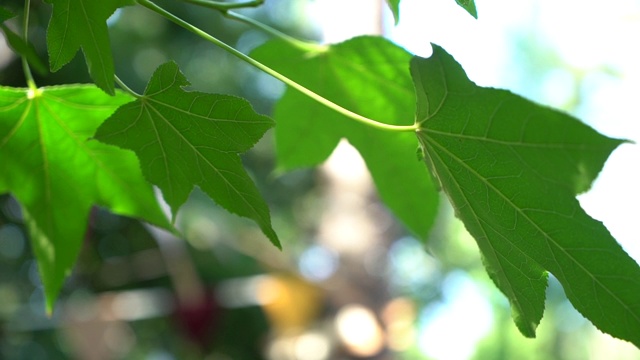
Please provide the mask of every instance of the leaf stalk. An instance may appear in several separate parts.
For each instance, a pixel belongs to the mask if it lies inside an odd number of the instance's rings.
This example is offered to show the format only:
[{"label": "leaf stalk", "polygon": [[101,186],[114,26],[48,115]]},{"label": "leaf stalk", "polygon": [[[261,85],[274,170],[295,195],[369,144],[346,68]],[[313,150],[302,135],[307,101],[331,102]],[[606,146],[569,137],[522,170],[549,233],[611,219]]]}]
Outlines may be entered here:
[{"label": "leaf stalk", "polygon": [[377,128],[385,131],[408,132],[415,131],[419,128],[419,124],[409,125],[392,125],[376,121],[353,112],[327,99],[267,66],[250,57],[230,46],[193,25],[185,21],[149,0],[136,0],[139,4],[155,12],[178,25],[221,48],[239,59],[272,76],[321,104],[347,117],[371,127]]},{"label": "leaf stalk", "polygon": [[277,38],[281,39],[294,46],[302,50],[307,51],[321,52],[327,50],[328,46],[297,39],[282,32],[276,29],[254,19],[232,11],[223,11],[221,14],[227,18],[247,24],[267,33]]},{"label": "leaf stalk", "polygon": [[239,2],[231,3],[223,2],[208,0],[181,0],[184,2],[213,9],[218,10],[224,12],[228,10],[233,9],[253,7],[257,7],[263,4],[265,0],[251,0],[243,2]]},{"label": "leaf stalk", "polygon": [[[34,93],[37,91],[37,87],[27,60],[26,56],[21,56],[23,71],[25,76],[26,82],[30,90]],[[25,3],[24,13],[23,30],[23,36],[26,42],[28,42],[28,33],[30,13],[30,0],[26,0]]]},{"label": "leaf stalk", "polygon": [[141,98],[142,96],[130,88],[116,75],[115,74],[114,79],[115,81],[121,89],[125,91],[130,94],[136,98]]}]

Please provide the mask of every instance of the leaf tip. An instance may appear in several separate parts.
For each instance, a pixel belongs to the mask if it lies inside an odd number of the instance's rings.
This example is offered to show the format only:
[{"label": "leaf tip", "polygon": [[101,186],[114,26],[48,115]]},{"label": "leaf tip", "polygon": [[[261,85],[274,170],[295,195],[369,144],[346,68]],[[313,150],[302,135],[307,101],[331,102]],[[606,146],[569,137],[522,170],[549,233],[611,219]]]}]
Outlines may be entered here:
[{"label": "leaf tip", "polygon": [[269,227],[269,228],[262,227],[263,232],[267,237],[273,245],[281,251],[283,250],[282,244],[281,243],[277,235],[273,229]]},{"label": "leaf tip", "polygon": [[[146,95],[154,92],[158,89],[175,86],[184,87],[192,85],[181,71],[176,61],[170,60],[157,67],[148,83],[144,93]],[[170,86],[162,83],[167,81],[170,81]]]},{"label": "leaf tip", "polygon": [[45,310],[46,315],[48,318],[52,318],[53,314],[53,310],[54,300],[48,298],[46,299]]},{"label": "leaf tip", "polygon": [[530,339],[536,338],[536,331],[538,324],[532,321],[528,321],[521,316],[513,306],[512,308],[512,317],[517,327],[521,334],[527,338],[532,338]]},{"label": "leaf tip", "polygon": [[387,0],[387,4],[392,13],[394,20],[394,25],[398,25],[399,21],[399,6],[400,0]]},{"label": "leaf tip", "polygon": [[476,10],[475,1],[473,0],[456,0],[456,3],[461,7],[467,11],[470,15],[476,19],[478,19],[477,8]]},{"label": "leaf tip", "polygon": [[113,83],[114,82],[107,82],[103,84],[96,83],[100,89],[110,96],[115,96],[115,87]]}]

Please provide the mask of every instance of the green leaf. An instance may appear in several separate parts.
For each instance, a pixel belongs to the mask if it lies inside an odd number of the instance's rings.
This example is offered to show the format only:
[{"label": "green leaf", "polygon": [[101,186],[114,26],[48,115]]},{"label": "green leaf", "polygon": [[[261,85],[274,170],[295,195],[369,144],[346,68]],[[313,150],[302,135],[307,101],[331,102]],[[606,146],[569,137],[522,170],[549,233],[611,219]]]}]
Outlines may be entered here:
[{"label": "green leaf", "polygon": [[158,206],[151,188],[142,175],[135,155],[123,150],[94,141],[87,141],[93,134],[100,123],[120,105],[131,99],[119,92],[113,97],[107,95],[94,86],[76,86],[47,87],[35,90],[0,87],[0,162],[3,170],[0,174],[0,193],[11,192],[21,203],[45,290],[47,309],[51,312],[53,304],[65,278],[69,273],[81,248],[87,227],[89,211],[93,204],[106,207],[118,214],[143,218],[157,225],[170,229],[171,227]]},{"label": "green leaf", "polygon": [[173,61],[161,66],[156,70],[148,84],[144,95],[137,100],[118,109],[97,131],[96,138],[101,141],[135,151],[142,163],[142,170],[149,181],[159,186],[167,203],[171,206],[174,215],[190,194],[194,186],[198,186],[221,206],[231,212],[255,220],[274,245],[280,247],[279,241],[271,226],[269,210],[254,184],[244,169],[239,154],[250,149],[274,123],[270,118],[257,114],[246,100],[232,96],[182,91],[189,83]]},{"label": "green leaf", "polygon": [[32,44],[26,41],[16,34],[13,31],[3,24],[0,24],[0,29],[4,32],[6,41],[13,50],[18,54],[27,59],[27,60],[39,74],[43,74],[43,75],[47,73],[47,68],[38,55],[35,49]]},{"label": "green leaf", "polygon": [[99,87],[109,94],[114,95],[114,68],[106,21],[117,8],[134,4],[134,0],[45,0],[53,5],[53,10],[47,32],[47,43],[51,70],[55,72],[71,61],[81,46],[85,57],[90,76]]},{"label": "green leaf", "polygon": [[469,80],[460,65],[441,48],[434,46],[434,53],[430,59],[414,58],[411,63],[418,101],[417,120],[421,126],[418,136],[425,153],[427,165],[439,180],[460,218],[478,243],[488,271],[495,283],[510,300],[516,323],[525,336],[534,336],[544,308],[547,270],[558,279],[575,308],[602,330],[612,335],[640,345],[640,266],[628,256],[603,225],[586,214],[575,198],[576,194],[587,190],[611,152],[624,141],[607,138],[570,116],[535,104],[507,91],[479,87]]},{"label": "green leaf", "polygon": [[15,17],[15,14],[14,14],[8,10],[2,7],[0,7],[0,24],[7,20],[12,18]]},{"label": "green leaf", "polygon": [[394,17],[395,23],[397,25],[399,21],[399,6],[400,0],[387,0],[387,3]]},{"label": "green leaf", "polygon": [[7,43],[15,52],[23,57],[25,57],[38,73],[43,74],[47,74],[47,68],[38,55],[32,44],[23,39],[5,25],[3,23],[7,20],[12,18],[16,15],[1,7],[0,8],[0,29],[4,32]]},{"label": "green leaf", "polygon": [[474,0],[456,0],[457,4],[463,8],[471,15],[475,18],[477,19],[478,18],[476,9],[475,2]]},{"label": "green leaf", "polygon": [[[285,170],[319,164],[329,156],[341,138],[345,138],[358,149],[368,166],[381,198],[396,215],[409,229],[420,237],[425,238],[433,222],[437,209],[438,196],[427,170],[416,158],[415,154],[418,143],[413,133],[387,132],[358,123],[321,105],[292,89],[288,89],[273,111],[276,122],[276,148],[280,167]],[[413,87],[407,65],[412,57],[408,52],[383,38],[375,37],[359,37],[328,47],[324,52],[307,52],[281,41],[271,41],[253,51],[252,56],[271,67],[330,100],[352,111],[379,121],[399,125],[408,125],[412,123],[414,115]]]}]

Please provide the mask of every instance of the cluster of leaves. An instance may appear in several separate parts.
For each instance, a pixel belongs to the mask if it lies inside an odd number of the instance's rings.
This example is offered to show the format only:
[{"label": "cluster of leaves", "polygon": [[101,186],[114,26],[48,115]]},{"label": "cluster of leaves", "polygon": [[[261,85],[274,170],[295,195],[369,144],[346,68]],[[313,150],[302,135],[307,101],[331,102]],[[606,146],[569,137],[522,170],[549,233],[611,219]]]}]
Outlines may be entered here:
[{"label": "cluster of leaves", "polygon": [[[275,122],[277,154],[282,170],[316,165],[325,160],[343,137],[357,148],[369,168],[381,198],[411,232],[425,239],[436,214],[438,189],[442,189],[480,248],[489,275],[510,301],[516,325],[525,336],[533,337],[543,314],[548,271],[559,280],[572,304],[601,330],[640,346],[640,267],[621,248],[602,224],[586,215],[574,196],[588,189],[611,152],[624,141],[607,138],[568,115],[537,105],[507,91],[479,87],[469,80],[460,65],[438,45],[429,59],[419,58],[381,37],[359,37],[330,46],[303,46],[286,38],[269,41],[252,52],[253,64],[292,80],[298,88],[289,88],[276,105],[273,120],[254,111],[246,100],[230,96],[183,90],[190,84],[173,61],[156,68],[143,94],[116,90],[106,19],[119,7],[139,4],[177,21],[148,0],[47,0],[54,6],[47,33],[50,70],[60,69],[82,49],[94,85],[66,85],[38,88],[28,78],[28,88],[0,87],[0,193],[11,192],[20,202],[43,280],[49,311],[80,250],[90,207],[97,204],[119,214],[141,218],[165,229],[175,231],[160,209],[151,187],[159,187],[174,216],[195,185],[228,211],[254,220],[273,244],[280,247],[267,206],[242,165],[239,155],[252,147]],[[9,45],[35,68],[42,67],[31,45],[2,24]],[[382,127],[352,120],[349,112],[375,119]],[[473,16],[477,17],[474,1],[456,1]],[[399,0],[388,0],[397,21]],[[0,23],[13,16],[0,7]],[[322,104],[306,96],[311,92],[325,99]],[[419,148],[422,161],[416,161],[415,148]],[[215,9],[217,3],[205,2]]]}]

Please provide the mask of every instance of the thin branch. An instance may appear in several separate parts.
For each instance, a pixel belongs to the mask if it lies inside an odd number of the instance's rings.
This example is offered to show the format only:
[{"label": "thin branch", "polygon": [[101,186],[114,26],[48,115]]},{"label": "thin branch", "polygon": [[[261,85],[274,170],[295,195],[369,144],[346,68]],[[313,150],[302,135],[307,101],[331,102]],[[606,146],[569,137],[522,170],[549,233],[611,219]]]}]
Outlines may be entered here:
[{"label": "thin branch", "polygon": [[416,131],[420,125],[417,124],[404,126],[398,125],[393,125],[379,122],[360,115],[342,107],[316,93],[274,70],[237,50],[189,23],[177,17],[163,8],[148,0],[138,0],[139,4],[161,15],[171,21],[228,52],[243,61],[268,74],[281,81],[321,104],[345,116],[369,126],[388,131],[406,132],[411,131]]},{"label": "thin branch", "polygon": [[141,98],[142,96],[130,88],[116,75],[114,75],[114,79],[116,83],[117,84],[118,84],[120,88],[133,96],[137,98]]},{"label": "thin branch", "polygon": [[232,9],[244,8],[253,7],[257,7],[263,4],[265,0],[251,0],[243,2],[231,2],[233,3],[215,1],[207,0],[181,0],[184,2],[190,3],[196,5],[214,9],[221,11],[226,11]]},{"label": "thin branch", "polygon": [[223,16],[230,19],[242,22],[261,30],[277,38],[281,39],[294,46],[302,50],[306,51],[321,52],[327,50],[328,46],[305,41],[300,40],[290,36],[276,29],[254,19],[232,11],[222,12]]}]

